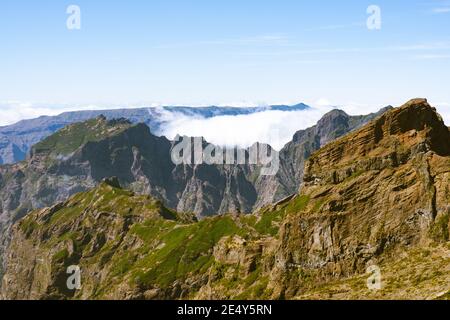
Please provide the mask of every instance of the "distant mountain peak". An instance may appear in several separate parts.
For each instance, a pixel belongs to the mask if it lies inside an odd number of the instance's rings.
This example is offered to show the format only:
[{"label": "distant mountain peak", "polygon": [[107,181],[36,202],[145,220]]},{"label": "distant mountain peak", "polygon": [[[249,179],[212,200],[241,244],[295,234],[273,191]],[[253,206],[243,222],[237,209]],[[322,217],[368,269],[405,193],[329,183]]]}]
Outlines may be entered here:
[{"label": "distant mountain peak", "polygon": [[247,115],[269,111],[278,111],[291,112],[305,110],[309,108],[306,104],[300,103],[292,106],[284,105],[278,105],[259,107],[240,107],[220,106],[198,107],[176,106],[149,107],[102,110],[89,110],[65,112],[56,116],[42,116],[34,119],[24,120],[14,124],[0,127],[0,164],[6,164],[21,161],[25,159],[32,146],[40,142],[49,136],[68,125],[96,118],[103,121],[115,119],[126,119],[134,124],[139,123],[145,123],[153,133],[162,135],[162,129],[167,123],[167,114],[171,114],[175,117],[182,115],[190,117],[209,118],[221,116],[230,116]]}]

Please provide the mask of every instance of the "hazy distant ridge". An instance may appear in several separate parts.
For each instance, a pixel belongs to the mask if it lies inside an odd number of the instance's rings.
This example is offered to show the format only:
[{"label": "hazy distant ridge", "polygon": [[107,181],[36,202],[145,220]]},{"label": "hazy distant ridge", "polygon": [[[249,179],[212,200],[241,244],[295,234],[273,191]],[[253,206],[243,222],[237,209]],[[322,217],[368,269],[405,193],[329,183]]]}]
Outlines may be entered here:
[{"label": "hazy distant ridge", "polygon": [[24,160],[31,146],[39,142],[53,133],[67,125],[78,122],[97,117],[102,114],[108,119],[119,118],[125,118],[134,123],[142,122],[148,125],[153,133],[159,134],[161,128],[164,124],[167,113],[183,116],[189,116],[203,118],[211,118],[219,116],[228,116],[247,115],[267,111],[283,111],[288,112],[309,109],[310,107],[302,103],[291,106],[285,105],[276,105],[261,107],[221,107],[215,106],[195,108],[196,107],[174,106],[151,108],[119,109],[65,112],[57,116],[44,116],[34,119],[24,120],[12,125],[0,127],[0,164],[12,163]]}]

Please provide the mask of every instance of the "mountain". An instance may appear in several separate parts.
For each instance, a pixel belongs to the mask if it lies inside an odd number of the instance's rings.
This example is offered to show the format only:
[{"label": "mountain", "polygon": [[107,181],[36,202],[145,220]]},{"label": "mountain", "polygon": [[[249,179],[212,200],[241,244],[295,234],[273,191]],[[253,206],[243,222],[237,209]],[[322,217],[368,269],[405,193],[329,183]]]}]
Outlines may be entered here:
[{"label": "mountain", "polygon": [[125,118],[129,120],[133,123],[145,123],[150,127],[151,131],[159,135],[161,128],[166,122],[168,116],[176,117],[183,116],[209,118],[220,116],[228,116],[245,115],[267,111],[283,111],[287,112],[304,110],[310,107],[301,103],[293,106],[281,105],[276,105],[264,107],[219,107],[215,106],[198,108],[192,107],[176,107],[145,108],[83,111],[67,112],[57,116],[44,116],[34,119],[28,120],[24,120],[12,125],[0,127],[0,164],[9,164],[24,160],[31,146],[41,141],[45,138],[62,128],[72,123],[85,121],[103,115],[109,120],[114,119]]},{"label": "mountain", "polygon": [[194,212],[199,218],[212,215],[227,213],[249,213],[268,204],[276,202],[297,192],[301,182],[303,163],[310,154],[331,138],[345,133],[374,118],[387,110],[383,109],[380,113],[366,116],[349,116],[341,111],[333,111],[326,115],[317,126],[296,134],[296,139],[280,152],[280,171],[274,176],[260,176],[260,167],[248,164],[242,165],[174,165],[170,155],[175,142],[153,135],[146,124],[132,124],[128,119],[119,119],[109,120],[104,116],[67,126],[32,147],[28,161],[0,166],[0,259],[9,239],[11,225],[32,210],[46,207],[65,200],[75,193],[88,190],[96,186],[105,178],[116,176],[122,185],[140,194],[150,195],[163,201],[166,206],[181,212]]},{"label": "mountain", "polygon": [[[396,299],[409,298],[431,299],[450,297],[450,238],[450,189],[450,132],[434,109],[423,99],[415,99],[400,107],[389,110],[355,131],[327,144],[309,157],[305,165],[302,185],[299,193],[248,215],[221,215],[196,221],[192,215],[178,213],[164,207],[160,201],[122,189],[118,179],[107,179],[89,191],[79,193],[51,207],[33,211],[15,225],[7,255],[7,267],[1,290],[2,297],[8,299],[165,299],[191,298],[222,299],[365,298]],[[77,291],[66,289],[67,266],[78,265],[82,271],[82,287]],[[381,289],[368,291],[366,269],[381,270]]]},{"label": "mountain", "polygon": [[366,116],[349,116],[342,111],[335,110],[324,116],[317,126],[297,133],[294,138],[280,153],[280,170],[276,176],[260,176],[258,167],[253,165],[174,165],[171,158],[171,151],[174,143],[165,138],[153,135],[146,124],[134,124],[124,118],[109,120],[103,116],[67,126],[32,147],[28,161],[0,166],[0,256],[8,241],[10,228],[13,223],[24,216],[30,210],[50,206],[59,201],[63,201],[75,193],[93,188],[105,178],[112,176],[118,177],[122,185],[141,194],[148,194],[163,201],[168,207],[181,211],[196,213],[199,217],[230,212],[251,212],[260,207],[280,200],[297,192],[301,182],[303,163],[310,154],[332,138],[346,133],[383,113],[387,109],[382,109],[379,113]]},{"label": "mountain", "polygon": [[[387,264],[386,269],[395,270],[396,258],[400,257],[412,264],[402,267],[409,270],[411,278],[403,280],[396,277],[397,282],[417,281],[411,291],[423,285],[423,292],[409,293],[422,299],[439,295],[441,290],[450,291],[450,280],[447,275],[450,267],[449,243],[450,191],[450,132],[440,117],[425,99],[415,99],[400,107],[386,113],[359,130],[328,144],[310,157],[306,164],[301,192],[308,201],[303,213],[286,217],[280,231],[280,252],[278,257],[283,264],[299,268],[319,279],[325,280],[346,278],[366,271],[367,266]],[[290,279],[285,285],[285,295],[290,296],[305,295],[300,279]],[[432,256],[443,255],[436,259],[435,265],[431,262],[422,274],[414,270],[416,257],[419,263],[427,252]],[[351,281],[346,283],[346,296],[352,295]],[[385,284],[388,290],[396,291],[393,282]],[[407,290],[408,286],[403,286],[401,290]]]},{"label": "mountain", "polygon": [[335,109],[324,115],[315,126],[296,132],[291,142],[285,145],[280,152],[280,169],[275,176],[269,176],[261,177],[261,191],[265,194],[257,204],[255,208],[259,208],[270,203],[274,203],[290,195],[297,193],[303,178],[303,169],[305,162],[311,154],[330,142],[358,128],[383,114],[393,108],[389,106],[382,109],[376,113],[360,116],[350,116],[341,110]]}]

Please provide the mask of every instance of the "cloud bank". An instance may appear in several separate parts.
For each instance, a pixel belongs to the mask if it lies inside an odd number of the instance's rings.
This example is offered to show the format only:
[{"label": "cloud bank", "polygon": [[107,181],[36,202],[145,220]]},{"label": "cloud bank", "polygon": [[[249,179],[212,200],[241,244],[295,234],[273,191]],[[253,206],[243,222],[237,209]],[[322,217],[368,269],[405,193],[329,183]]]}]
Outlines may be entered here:
[{"label": "cloud bank", "polygon": [[226,116],[219,116],[212,118],[190,117],[171,112],[164,112],[163,116],[165,124],[158,133],[172,139],[177,135],[198,136],[204,137],[209,143],[224,146],[236,145],[240,147],[248,147],[257,142],[267,143],[279,151],[286,143],[290,141],[296,131],[315,125],[317,121],[321,118],[328,108],[313,108],[309,110],[287,112],[283,111],[267,111],[248,115]]},{"label": "cloud bank", "polygon": [[[335,108],[329,105],[328,99],[321,98],[315,103],[313,108],[307,110],[290,112],[276,111],[266,111],[249,115],[227,116],[220,116],[208,119],[199,117],[191,117],[176,113],[164,111],[160,111],[165,123],[165,124],[158,133],[172,139],[177,135],[196,136],[201,136],[211,143],[224,146],[236,145],[242,147],[249,147],[255,142],[268,143],[278,151],[287,143],[292,140],[293,135],[299,130],[313,126],[327,112]],[[351,103],[344,107],[338,107],[351,115],[362,115],[379,111],[383,106],[375,106],[369,107],[361,104]],[[447,125],[450,124],[450,104],[440,103],[437,109]]]},{"label": "cloud bank", "polygon": [[[157,134],[172,139],[177,135],[202,136],[210,143],[225,146],[236,145],[242,147],[248,147],[256,142],[267,143],[278,150],[291,140],[296,131],[313,126],[327,112],[333,109],[329,100],[323,97],[314,103],[312,108],[308,110],[287,112],[283,111],[266,111],[248,115],[226,116],[219,116],[211,118],[205,118],[197,116],[189,116],[175,112],[170,112],[163,108],[157,109],[164,124]],[[54,106],[41,107],[28,103],[9,102],[0,104],[0,126],[14,123],[20,120],[34,118],[43,115],[56,115],[67,111],[105,109],[111,109],[119,107],[79,106],[68,107]],[[344,107],[338,107],[351,115],[367,114],[378,111],[382,106],[371,106],[350,102]],[[450,126],[450,104],[442,102],[435,104],[446,124]]]}]

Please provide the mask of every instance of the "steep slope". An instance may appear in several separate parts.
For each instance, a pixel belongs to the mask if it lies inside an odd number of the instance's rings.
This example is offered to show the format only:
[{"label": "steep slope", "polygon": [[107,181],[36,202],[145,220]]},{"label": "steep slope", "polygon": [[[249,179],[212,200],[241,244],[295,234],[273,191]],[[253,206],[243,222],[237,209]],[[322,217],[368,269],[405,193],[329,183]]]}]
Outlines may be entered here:
[{"label": "steep slope", "polygon": [[[311,156],[305,167],[304,183],[300,192],[310,200],[305,210],[300,214],[287,217],[280,231],[281,245],[279,260],[285,268],[298,269],[322,279],[339,278],[363,272],[369,264],[376,264],[409,248],[417,246],[427,246],[431,240],[445,242],[449,241],[450,189],[450,132],[441,119],[424,99],[417,99],[389,112],[357,131],[329,144]],[[302,279],[298,278],[285,283],[286,296],[301,294]]]},{"label": "steep slope", "polygon": [[[71,264],[83,264],[83,277],[85,281],[85,294],[92,298],[103,293],[112,283],[106,284],[104,275],[121,275],[127,266],[140,257],[132,255],[164,246],[162,235],[165,229],[169,229],[175,225],[182,227],[195,221],[194,216],[180,215],[164,207],[161,202],[146,196],[136,196],[131,192],[121,189],[116,178],[103,181],[97,188],[87,192],[75,195],[68,200],[46,209],[39,210],[22,220],[18,227],[23,234],[23,239],[15,238],[11,245],[14,251],[9,257],[9,265],[19,273],[21,277],[4,277],[2,287],[6,288],[5,295],[10,298],[27,299],[58,299],[70,297],[73,293],[66,286],[66,265]],[[138,237],[144,235],[147,228],[159,231],[156,237],[145,242]],[[116,289],[120,291],[120,286],[127,286],[122,281]],[[23,260],[24,255],[28,257],[28,261]],[[120,257],[120,261],[113,258]]]},{"label": "steep slope", "polygon": [[[116,175],[122,184],[138,193],[151,195],[164,201],[167,206],[182,212],[195,212],[199,217],[230,212],[251,212],[265,205],[275,202],[296,192],[301,182],[301,167],[306,157],[329,139],[343,134],[378,115],[374,114],[360,117],[351,117],[340,111],[333,111],[322,119],[318,126],[306,130],[305,138],[297,138],[281,152],[279,174],[272,177],[261,176],[258,165],[174,165],[171,159],[172,142],[163,137],[154,136],[145,124],[133,124],[125,119],[109,120],[103,116],[83,122],[70,125],[58,131],[34,146],[27,161],[12,165],[0,166],[0,255],[8,241],[10,226],[30,210],[50,206],[59,201],[65,200],[73,194],[94,187],[104,178]],[[318,143],[310,142],[317,140],[322,141]]]},{"label": "steep slope", "polygon": [[66,161],[77,155],[75,151],[81,151],[82,147],[96,141],[121,135],[133,126],[127,120],[120,120],[108,121],[103,117],[82,123],[71,125],[60,131],[54,136],[50,137],[34,147],[31,158],[27,162],[23,162],[12,165],[0,166],[0,260],[2,260],[3,251],[9,239],[11,225],[22,217],[30,210],[52,205],[57,202],[64,200],[74,193],[94,187],[98,183],[90,178],[89,166],[82,164],[76,168],[64,168]]},{"label": "steep slope", "polygon": [[[140,210],[133,210],[129,203],[134,195],[116,187],[102,184],[92,191],[76,195],[66,203],[31,213],[14,227],[13,240],[8,251],[8,266],[1,293],[6,298],[103,298],[126,299],[198,298],[217,299],[242,298],[419,298],[424,299],[445,298],[450,290],[450,281],[447,271],[450,265],[449,235],[450,231],[450,132],[433,108],[422,98],[390,111],[356,131],[327,145],[312,155],[306,164],[304,179],[300,194],[266,207],[251,215],[225,215],[194,222],[173,212],[171,221],[145,214],[127,229],[117,222],[106,223],[101,219],[91,219],[96,216],[117,217],[129,207],[138,217]],[[85,275],[81,290],[68,292],[64,285],[65,269],[71,265],[79,265]],[[373,265],[380,266],[383,282],[379,291],[367,290],[366,268]],[[92,240],[98,235],[105,241]]]},{"label": "steep slope", "polygon": [[381,290],[368,290],[367,285],[368,279],[371,274],[360,274],[341,279],[329,281],[321,284],[310,290],[305,290],[295,299],[331,299],[335,300],[344,299],[383,299],[418,300],[450,300],[450,249],[450,243],[446,245],[442,244],[427,246],[423,246],[399,252],[398,256],[393,259],[381,262],[379,266],[381,273]]},{"label": "steep slope", "polygon": [[382,109],[378,112],[362,116],[351,116],[340,110],[333,110],[323,116],[315,126],[297,132],[293,137],[292,141],[287,144],[280,152],[280,169],[275,176],[262,176],[256,183],[259,196],[254,209],[279,201],[288,196],[297,193],[303,178],[303,169],[306,161],[312,153],[316,151],[328,143],[344,135],[357,129],[363,125],[376,118],[392,108],[393,107],[387,107]]},{"label": "steep slope", "polygon": [[159,134],[161,128],[165,123],[168,116],[173,117],[186,116],[208,118],[219,116],[243,115],[256,113],[270,110],[287,111],[285,112],[305,110],[309,108],[307,105],[301,103],[292,106],[278,105],[263,107],[238,108],[232,107],[219,107],[215,106],[198,108],[190,107],[182,107],[172,106],[157,108],[145,108],[105,110],[85,111],[67,112],[57,116],[44,116],[34,119],[24,120],[12,125],[0,127],[0,164],[9,164],[24,160],[31,147],[66,126],[78,122],[82,122],[103,115],[110,120],[114,119],[125,118],[134,123],[146,123],[155,134]]},{"label": "steep slope", "polygon": [[[257,281],[262,270],[260,264],[262,256],[273,255],[276,242],[266,234],[267,229],[264,223],[256,221],[256,216],[230,215],[212,217],[196,222],[192,215],[177,213],[162,206],[161,202],[147,196],[139,196],[120,188],[117,179],[109,179],[92,190],[74,195],[68,200],[47,208],[32,212],[14,226],[14,236],[8,251],[8,266],[2,284],[0,297],[4,299],[167,299],[190,298],[213,295],[216,289],[207,289],[212,285],[218,287],[227,286],[226,290],[220,290],[224,295],[237,295]],[[71,266],[78,266],[82,273],[82,290],[69,290],[66,284],[68,278],[67,269]]]},{"label": "steep slope", "polygon": [[144,124],[133,125],[126,120],[107,120],[104,116],[86,122],[73,124],[59,131],[33,147],[29,161],[0,167],[0,256],[9,239],[11,225],[33,209],[51,206],[59,201],[63,201],[75,193],[93,188],[105,178],[116,175],[123,185],[141,194],[149,195],[162,200],[169,207],[186,212],[194,212],[199,216],[228,212],[251,211],[256,198],[256,191],[247,178],[259,170],[257,166],[207,165],[175,165],[171,159],[171,150],[173,143],[163,137],[157,137],[151,134],[148,127]]}]

